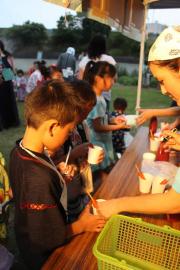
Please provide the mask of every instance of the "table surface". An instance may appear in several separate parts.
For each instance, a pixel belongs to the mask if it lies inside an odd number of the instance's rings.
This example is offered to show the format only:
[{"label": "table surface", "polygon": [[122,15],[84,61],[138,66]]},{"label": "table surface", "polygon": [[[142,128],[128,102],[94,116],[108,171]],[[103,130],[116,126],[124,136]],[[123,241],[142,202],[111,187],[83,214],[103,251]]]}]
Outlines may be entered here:
[{"label": "table surface", "polygon": [[[139,128],[135,137],[133,141],[121,158],[114,167],[108,176],[108,177],[103,180],[100,186],[94,195],[94,198],[109,199],[117,197],[126,196],[124,195],[133,196],[139,194],[138,183],[138,179],[135,168],[135,164],[141,165],[140,164],[142,160],[142,156],[144,152],[148,151],[149,147],[148,132],[148,128],[144,127]],[[59,248],[57,248],[49,258],[41,270],[61,270],[59,269],[68,270],[84,270],[86,269],[97,270],[97,261],[92,252],[92,249],[99,233],[83,233],[83,234],[76,236],[67,244]],[[130,216],[141,217],[145,221],[162,226],[167,225],[180,230],[180,215],[142,215],[134,214]]]}]

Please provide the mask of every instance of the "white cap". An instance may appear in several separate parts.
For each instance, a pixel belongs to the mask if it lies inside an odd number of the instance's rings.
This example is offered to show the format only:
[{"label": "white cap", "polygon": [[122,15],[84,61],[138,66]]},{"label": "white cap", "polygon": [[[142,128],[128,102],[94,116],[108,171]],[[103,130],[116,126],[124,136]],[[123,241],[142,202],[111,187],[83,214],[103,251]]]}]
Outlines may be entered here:
[{"label": "white cap", "polygon": [[72,47],[68,47],[66,51],[66,53],[68,53],[74,56],[75,54],[75,49]]},{"label": "white cap", "polygon": [[149,52],[148,59],[148,61],[168,60],[178,58],[180,57],[180,25],[176,27],[169,27],[162,31],[160,35],[157,38],[151,48]]}]

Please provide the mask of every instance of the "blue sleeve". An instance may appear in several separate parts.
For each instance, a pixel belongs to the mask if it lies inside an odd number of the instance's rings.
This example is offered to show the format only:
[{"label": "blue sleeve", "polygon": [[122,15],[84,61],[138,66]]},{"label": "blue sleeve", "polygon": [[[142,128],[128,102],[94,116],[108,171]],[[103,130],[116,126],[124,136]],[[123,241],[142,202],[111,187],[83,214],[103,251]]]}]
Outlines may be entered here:
[{"label": "blue sleeve", "polygon": [[175,178],[175,180],[172,186],[174,190],[178,193],[180,193],[180,168],[178,168]]},{"label": "blue sleeve", "polygon": [[88,118],[95,119],[100,117],[104,117],[105,113],[104,109],[101,105],[101,103],[97,101],[97,102],[92,111],[89,113]]}]

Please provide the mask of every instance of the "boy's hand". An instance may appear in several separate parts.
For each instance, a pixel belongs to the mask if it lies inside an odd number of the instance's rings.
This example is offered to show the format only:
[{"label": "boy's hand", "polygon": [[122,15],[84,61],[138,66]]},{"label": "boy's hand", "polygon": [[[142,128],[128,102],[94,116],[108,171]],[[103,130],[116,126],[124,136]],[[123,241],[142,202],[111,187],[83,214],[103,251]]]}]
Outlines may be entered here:
[{"label": "boy's hand", "polygon": [[78,169],[76,165],[72,164],[65,166],[65,162],[60,162],[57,166],[57,167],[61,174],[63,174],[64,177],[67,182],[71,181],[76,174],[77,176],[78,170]]},{"label": "boy's hand", "polygon": [[106,222],[106,220],[103,216],[99,215],[94,215],[90,213],[90,205],[87,205],[85,209],[83,211],[79,217],[78,221],[80,222],[80,226],[82,226],[83,233],[84,232],[100,232],[103,228]]}]

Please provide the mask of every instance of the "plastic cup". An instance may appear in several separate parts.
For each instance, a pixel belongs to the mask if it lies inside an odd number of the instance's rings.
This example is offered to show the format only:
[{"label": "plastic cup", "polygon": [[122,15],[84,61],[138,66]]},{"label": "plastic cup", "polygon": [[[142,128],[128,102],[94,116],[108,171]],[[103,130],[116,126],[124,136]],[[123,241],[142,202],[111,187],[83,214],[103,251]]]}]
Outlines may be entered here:
[{"label": "plastic cup", "polygon": [[143,174],[145,178],[146,179],[141,179],[143,178],[139,177],[139,191],[142,193],[150,193],[151,187],[153,182],[154,176],[151,174],[147,173],[143,173]]},{"label": "plastic cup", "polygon": [[155,139],[150,139],[150,151],[155,152],[158,150],[160,144],[160,140],[157,138],[153,138]]},{"label": "plastic cup", "polygon": [[88,154],[88,163],[91,164],[98,164],[99,157],[102,153],[103,152],[103,148],[99,146],[95,145],[92,146],[94,147],[89,147]]},{"label": "plastic cup", "polygon": [[149,160],[154,161],[156,157],[157,156],[153,153],[149,152],[145,152],[143,155],[143,160]]},{"label": "plastic cup", "polygon": [[[92,204],[92,209],[93,215],[98,215],[97,210]],[[99,202],[103,202],[107,200],[102,199],[98,199],[95,201]]]},{"label": "plastic cup", "polygon": [[161,193],[163,193],[167,184],[160,184],[162,181],[166,179],[166,177],[162,175],[157,175],[156,177],[155,175],[152,185],[152,194]]},{"label": "plastic cup", "polygon": [[136,126],[136,121],[137,115],[127,115],[125,116],[126,120],[126,124],[130,126]]}]

